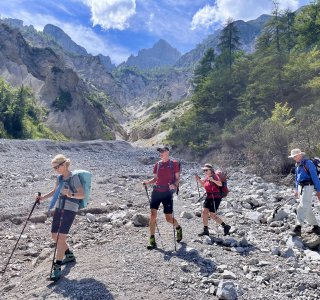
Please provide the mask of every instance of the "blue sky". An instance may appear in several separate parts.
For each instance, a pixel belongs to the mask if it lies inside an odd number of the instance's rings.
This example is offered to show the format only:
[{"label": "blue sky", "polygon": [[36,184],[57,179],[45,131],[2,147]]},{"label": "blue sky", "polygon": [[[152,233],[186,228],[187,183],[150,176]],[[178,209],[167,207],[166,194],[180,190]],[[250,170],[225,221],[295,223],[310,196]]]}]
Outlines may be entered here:
[{"label": "blue sky", "polygon": [[[33,25],[37,30],[42,31],[44,26],[49,23],[60,27],[77,43],[86,48],[88,52],[95,55],[100,53],[110,56],[112,62],[118,64],[126,60],[130,54],[136,55],[140,49],[149,48],[161,38],[166,40],[174,47],[183,53],[192,49],[209,34],[223,26],[228,18],[236,20],[242,19],[246,21],[254,19],[265,13],[270,14],[273,6],[271,0],[154,0],[8,0],[0,2],[1,18],[9,17],[23,20],[25,25]],[[278,0],[281,9],[289,8],[295,10],[303,5],[309,4],[311,0]]]}]

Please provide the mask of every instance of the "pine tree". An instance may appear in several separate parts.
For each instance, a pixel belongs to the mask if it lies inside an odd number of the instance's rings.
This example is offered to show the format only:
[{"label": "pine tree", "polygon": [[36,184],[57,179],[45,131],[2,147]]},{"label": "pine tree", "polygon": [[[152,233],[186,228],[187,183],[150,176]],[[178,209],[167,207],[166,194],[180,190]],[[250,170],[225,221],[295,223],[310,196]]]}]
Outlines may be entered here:
[{"label": "pine tree", "polygon": [[234,21],[232,19],[228,19],[227,24],[222,31],[221,35],[219,39],[218,49],[221,51],[220,57],[220,61],[223,65],[227,65],[230,71],[233,63],[235,59],[235,55],[238,50],[240,50],[241,43],[240,42],[239,32],[235,25]]}]

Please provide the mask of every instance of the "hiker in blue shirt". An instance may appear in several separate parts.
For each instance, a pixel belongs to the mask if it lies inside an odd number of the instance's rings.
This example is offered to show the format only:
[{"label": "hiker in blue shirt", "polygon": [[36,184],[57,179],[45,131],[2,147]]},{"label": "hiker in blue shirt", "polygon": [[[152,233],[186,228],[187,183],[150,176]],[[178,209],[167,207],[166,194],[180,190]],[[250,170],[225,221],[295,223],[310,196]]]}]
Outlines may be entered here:
[{"label": "hiker in blue shirt", "polygon": [[300,150],[301,149],[296,148],[291,151],[291,155],[288,157],[294,159],[296,163],[295,172],[295,184],[296,188],[295,195],[300,198],[300,201],[297,210],[296,225],[290,235],[297,236],[301,236],[301,227],[305,220],[306,221],[313,226],[312,230],[308,233],[315,233],[320,236],[320,228],[318,223],[312,210],[312,200],[314,189],[316,190],[316,195],[320,201],[320,181],[318,177],[316,167],[313,162],[305,157],[305,153]]}]

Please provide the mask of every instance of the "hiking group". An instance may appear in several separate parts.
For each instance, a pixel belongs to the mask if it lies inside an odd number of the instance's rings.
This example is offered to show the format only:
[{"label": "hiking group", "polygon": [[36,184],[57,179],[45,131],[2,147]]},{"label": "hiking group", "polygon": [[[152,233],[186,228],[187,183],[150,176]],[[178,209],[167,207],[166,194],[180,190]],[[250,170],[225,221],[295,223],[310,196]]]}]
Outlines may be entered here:
[{"label": "hiking group", "polygon": [[[58,175],[53,189],[44,195],[39,194],[26,222],[28,221],[36,204],[51,197],[49,212],[53,217],[51,228],[51,235],[55,243],[55,247],[49,280],[56,281],[61,277],[61,266],[70,262],[75,262],[76,258],[66,242],[68,234],[79,209],[86,207],[90,195],[91,181],[91,173],[84,170],[69,171],[71,160],[60,153],[52,159],[51,166]],[[150,206],[150,215],[149,228],[150,236],[147,249],[153,249],[157,247],[155,235],[156,228],[160,237],[160,233],[157,223],[157,213],[161,203],[165,218],[173,227],[174,242],[181,242],[183,237],[182,228],[174,216],[173,201],[174,192],[178,195],[181,169],[179,161],[170,159],[170,150],[167,145],[157,148],[161,159],[153,167],[153,178],[142,183],[146,191]],[[320,201],[319,160],[309,160],[300,149],[293,149],[289,158],[293,158],[296,163],[295,168],[295,194],[300,200],[297,208],[296,225],[290,234],[300,237],[302,224],[306,221],[313,226],[311,232],[320,235],[320,228],[312,209],[312,201],[314,188]],[[199,236],[209,235],[208,222],[209,216],[217,223],[223,227],[224,235],[230,234],[231,226],[227,224],[216,214],[222,200],[228,193],[226,174],[219,170],[215,171],[212,165],[207,163],[202,168],[205,174],[203,179],[196,174],[195,179],[205,190],[205,198],[202,211],[203,229]],[[150,200],[147,185],[154,185]],[[5,267],[3,275],[20,238],[20,236]],[[21,236],[26,225],[26,223],[20,235]]]}]

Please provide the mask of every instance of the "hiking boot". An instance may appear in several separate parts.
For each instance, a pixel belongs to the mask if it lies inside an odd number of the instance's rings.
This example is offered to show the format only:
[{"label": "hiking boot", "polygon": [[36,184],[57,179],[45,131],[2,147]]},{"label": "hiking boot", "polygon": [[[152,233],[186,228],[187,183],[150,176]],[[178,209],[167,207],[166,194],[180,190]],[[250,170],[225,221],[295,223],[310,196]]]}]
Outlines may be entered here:
[{"label": "hiking boot", "polygon": [[176,241],[179,242],[182,240],[182,227],[178,227],[180,228],[176,228],[177,236],[177,237]]},{"label": "hiking boot", "polygon": [[55,263],[54,264],[52,274],[51,273],[50,280],[53,281],[58,281],[60,279],[61,275],[61,266]]},{"label": "hiking boot", "polygon": [[62,261],[62,265],[72,262],[76,262],[76,259],[73,253],[67,253],[69,254],[65,254],[65,256],[63,260]]},{"label": "hiking boot", "polygon": [[290,234],[293,236],[301,236],[301,227],[300,225],[296,225],[292,232]]},{"label": "hiking boot", "polygon": [[311,231],[311,232],[316,234],[319,235],[320,235],[320,227],[317,225],[315,225],[315,227],[314,225]]},{"label": "hiking boot", "polygon": [[204,227],[203,231],[202,232],[197,235],[199,236],[209,236],[209,232],[208,227]]},{"label": "hiking boot", "polygon": [[149,245],[147,247],[148,251],[149,250],[156,248],[157,246],[155,239],[155,237],[150,237],[149,240]]},{"label": "hiking boot", "polygon": [[223,227],[224,231],[224,236],[228,235],[231,228],[231,226],[230,225],[226,225]]}]

